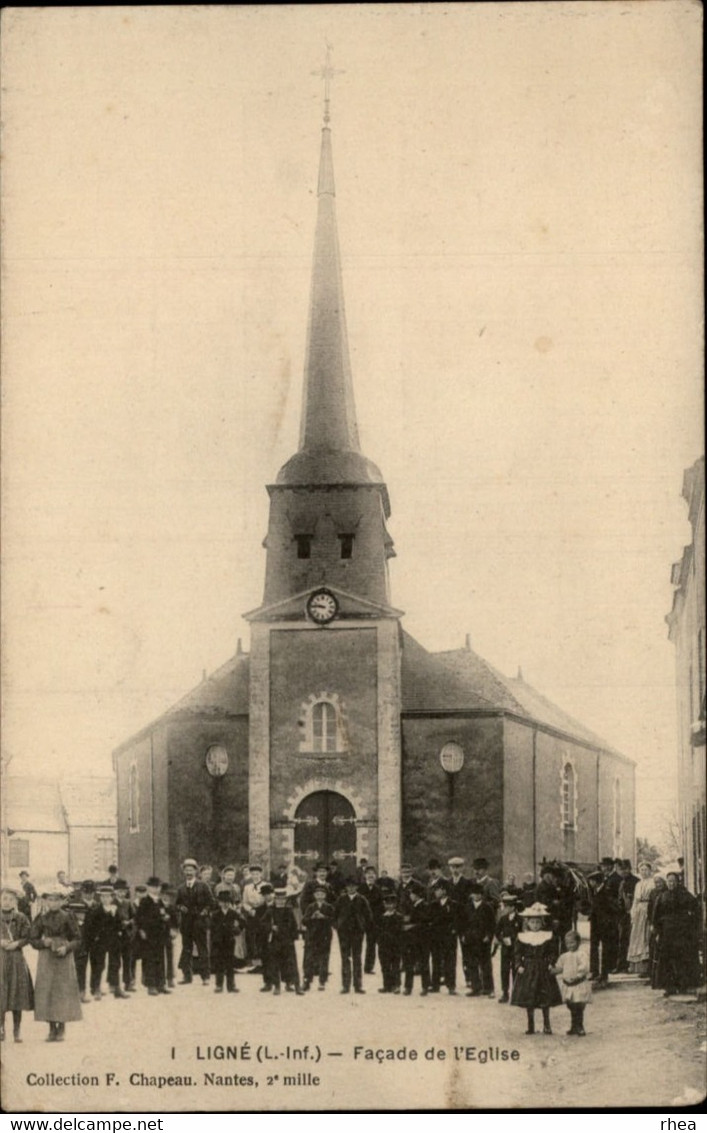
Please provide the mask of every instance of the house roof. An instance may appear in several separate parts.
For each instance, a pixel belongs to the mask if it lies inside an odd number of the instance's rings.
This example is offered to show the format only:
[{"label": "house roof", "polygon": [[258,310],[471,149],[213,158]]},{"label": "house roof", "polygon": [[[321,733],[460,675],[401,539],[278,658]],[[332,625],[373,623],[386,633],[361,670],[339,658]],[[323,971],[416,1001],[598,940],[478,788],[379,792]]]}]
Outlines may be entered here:
[{"label": "house roof", "polygon": [[48,833],[67,833],[67,824],[58,784],[25,777],[13,777],[7,776],[3,785],[5,796],[6,818],[8,829],[16,832],[33,831]]},{"label": "house roof", "polygon": [[508,713],[565,734],[599,750],[620,755],[614,748],[526,683],[521,676],[508,679],[471,649],[461,649],[431,654],[405,632],[403,638],[402,687],[403,711],[494,711]]},{"label": "house roof", "polygon": [[116,786],[114,777],[87,777],[80,779],[68,779],[60,782],[60,792],[69,827],[86,826],[110,827],[116,824],[117,809]]}]

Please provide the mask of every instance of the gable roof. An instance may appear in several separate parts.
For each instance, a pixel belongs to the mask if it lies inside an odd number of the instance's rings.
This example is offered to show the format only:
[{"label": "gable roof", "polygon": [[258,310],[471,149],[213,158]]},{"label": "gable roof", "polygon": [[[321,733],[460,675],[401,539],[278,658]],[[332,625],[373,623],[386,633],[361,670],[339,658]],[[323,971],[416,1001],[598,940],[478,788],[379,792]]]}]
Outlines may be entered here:
[{"label": "gable roof", "polygon": [[3,785],[7,827],[14,832],[33,831],[47,833],[67,833],[67,824],[58,784],[27,777],[14,777],[6,776]]},{"label": "gable roof", "polygon": [[114,777],[87,777],[80,779],[69,779],[61,781],[59,788],[68,827],[108,827],[116,825],[117,817],[116,783]]},{"label": "gable roof", "polygon": [[141,736],[148,734],[158,725],[180,716],[214,714],[234,716],[249,714],[249,678],[250,658],[248,654],[238,652],[219,668],[157,718],[117,746],[114,752],[119,752],[131,745]]},{"label": "gable roof", "polygon": [[428,652],[407,633],[403,633],[402,668],[402,711],[485,711],[489,713],[508,714],[533,722],[562,733],[594,748],[617,755],[622,754],[526,683],[521,677],[507,678],[471,649],[460,649],[435,653]]}]

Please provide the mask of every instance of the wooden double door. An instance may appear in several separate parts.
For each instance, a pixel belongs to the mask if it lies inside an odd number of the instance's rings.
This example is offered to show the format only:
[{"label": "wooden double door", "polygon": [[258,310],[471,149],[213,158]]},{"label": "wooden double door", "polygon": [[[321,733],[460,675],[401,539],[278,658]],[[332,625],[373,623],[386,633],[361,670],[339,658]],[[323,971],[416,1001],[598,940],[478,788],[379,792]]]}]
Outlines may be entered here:
[{"label": "wooden double door", "polygon": [[297,808],[295,816],[294,851],[295,863],[311,876],[316,861],[320,860],[328,864],[333,860],[337,862],[344,874],[355,871],[357,847],[355,811],[350,802],[342,795],[334,791],[322,790],[312,793],[304,798]]}]

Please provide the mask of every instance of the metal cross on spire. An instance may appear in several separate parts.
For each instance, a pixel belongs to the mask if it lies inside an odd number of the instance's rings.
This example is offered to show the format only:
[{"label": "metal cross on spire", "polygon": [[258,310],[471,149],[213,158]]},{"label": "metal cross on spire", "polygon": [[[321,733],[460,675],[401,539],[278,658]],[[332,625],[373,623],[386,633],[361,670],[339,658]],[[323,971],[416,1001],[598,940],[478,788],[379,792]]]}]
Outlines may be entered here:
[{"label": "metal cross on spire", "polygon": [[330,87],[331,79],[336,75],[346,73],[342,70],[336,69],[331,65],[331,58],[332,46],[326,41],[326,51],[325,62],[323,66],[317,70],[311,73],[324,79],[324,126],[328,125],[330,120]]}]

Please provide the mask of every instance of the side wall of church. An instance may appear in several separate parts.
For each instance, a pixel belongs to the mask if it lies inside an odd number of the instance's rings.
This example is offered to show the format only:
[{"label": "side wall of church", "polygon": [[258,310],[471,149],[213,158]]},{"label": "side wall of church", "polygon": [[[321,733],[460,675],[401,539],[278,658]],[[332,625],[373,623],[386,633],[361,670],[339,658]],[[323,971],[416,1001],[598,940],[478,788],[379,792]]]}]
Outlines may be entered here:
[{"label": "side wall of church", "polygon": [[[410,716],[402,719],[403,764],[402,769],[402,792],[403,858],[417,869],[424,869],[430,856],[436,856],[445,862],[452,853],[464,856],[468,866],[474,857],[483,855],[489,859],[491,873],[499,877],[502,870],[503,842],[503,720],[498,717],[487,718],[451,716],[420,717]],[[440,753],[443,746],[450,741],[459,744],[464,751],[464,764],[459,772],[449,774],[441,766]]]},{"label": "side wall of church", "polygon": [[169,806],[167,790],[166,733],[165,727],[156,727],[116,754],[118,857],[120,873],[132,885],[144,882],[148,875],[155,873],[164,878],[168,877],[168,825]]},{"label": "side wall of church", "polygon": [[[181,862],[188,856],[195,857],[200,864],[210,863],[216,868],[229,863],[244,864],[248,857],[248,716],[209,716],[176,721],[170,725],[168,741],[168,789],[171,820],[169,830],[169,875],[173,881],[179,880]],[[207,769],[205,759],[208,748],[213,745],[224,747],[228,755],[228,768],[223,776],[212,776]]]},{"label": "side wall of church", "polygon": [[[595,864],[602,855],[631,857],[634,852],[634,767],[629,762],[549,733],[534,725],[506,719],[504,725],[505,745],[504,780],[504,871],[519,876],[533,869],[543,858],[575,861],[584,865]],[[616,810],[616,779],[620,782]],[[535,803],[535,824],[532,817],[533,799]]]}]

